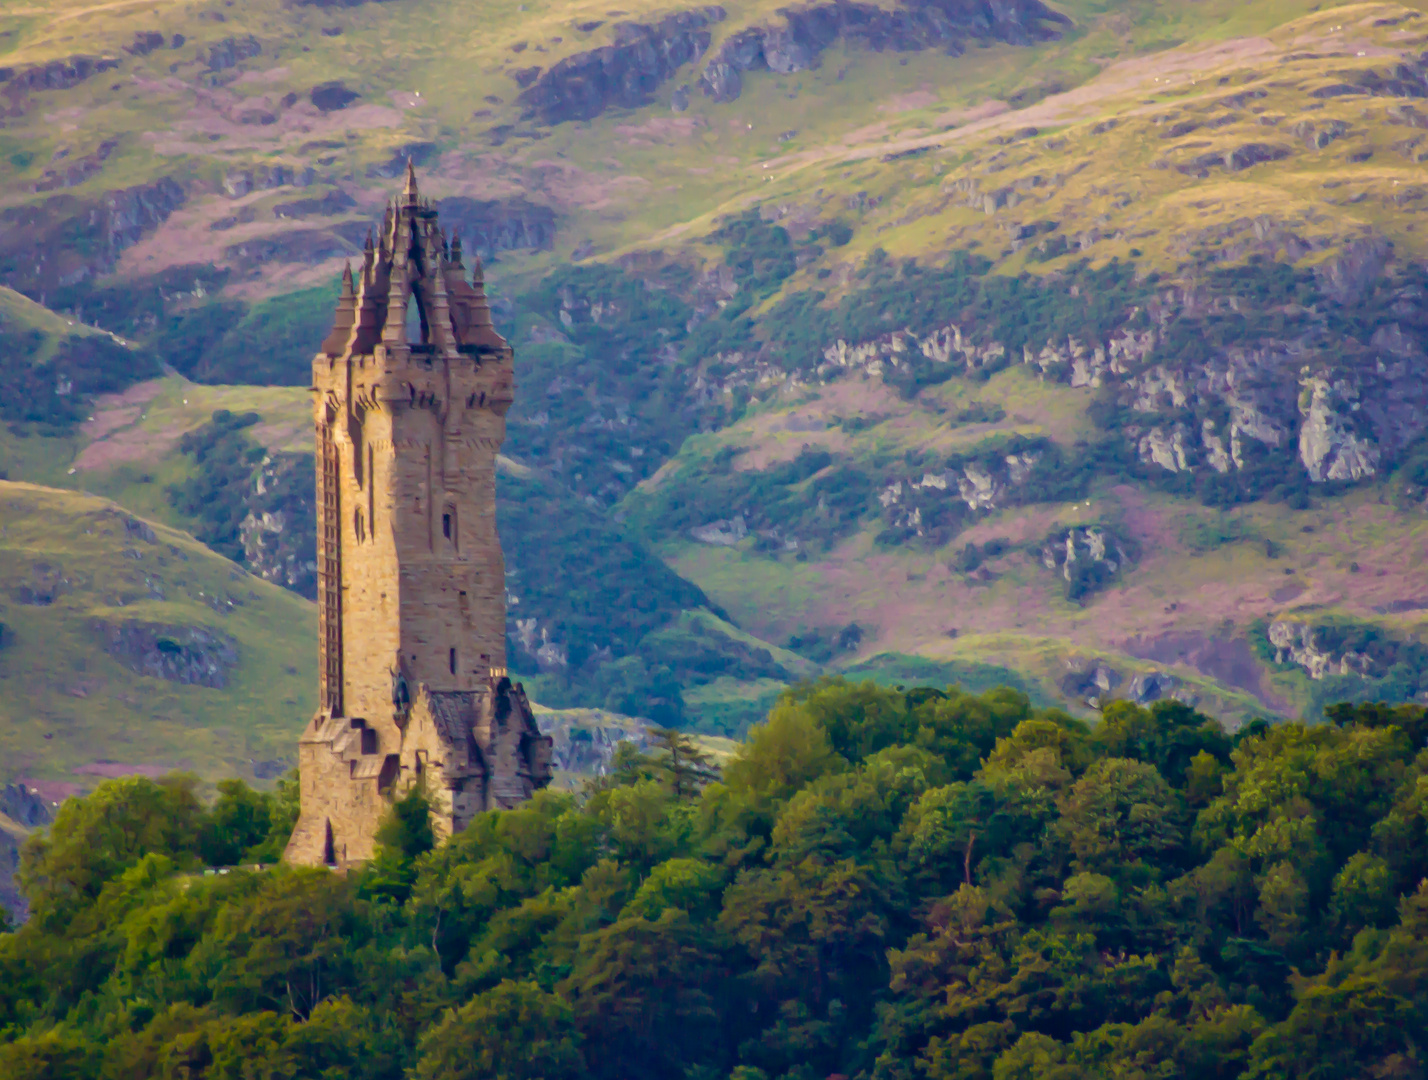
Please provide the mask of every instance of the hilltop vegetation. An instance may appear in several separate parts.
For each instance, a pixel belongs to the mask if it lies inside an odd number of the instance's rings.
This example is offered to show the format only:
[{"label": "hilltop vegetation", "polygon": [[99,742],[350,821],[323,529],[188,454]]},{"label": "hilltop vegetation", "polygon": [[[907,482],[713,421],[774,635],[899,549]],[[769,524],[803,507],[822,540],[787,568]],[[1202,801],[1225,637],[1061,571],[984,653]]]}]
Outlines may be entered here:
[{"label": "hilltop vegetation", "polygon": [[1426,1049],[1428,820],[1423,802],[1428,717],[1421,707],[1335,707],[1330,725],[1257,725],[1230,739],[1216,722],[1180,704],[1113,705],[1095,730],[1006,689],[982,695],[826,681],[787,693],[713,783],[670,735],[662,753],[620,753],[613,773],[578,797],[545,793],[519,809],[481,814],[463,834],[434,847],[419,790],[392,806],[374,862],[346,873],[288,868],[201,873],[204,863],[259,854],[292,823],[284,801],[231,784],[205,809],[184,779],[114,781],[65,806],[50,833],[26,846],[23,873],[33,917],[0,941],[0,1071],[16,1080],[128,1076],[463,1077],[809,1078],[1182,1076],[1269,1077],[1417,1075]]}]

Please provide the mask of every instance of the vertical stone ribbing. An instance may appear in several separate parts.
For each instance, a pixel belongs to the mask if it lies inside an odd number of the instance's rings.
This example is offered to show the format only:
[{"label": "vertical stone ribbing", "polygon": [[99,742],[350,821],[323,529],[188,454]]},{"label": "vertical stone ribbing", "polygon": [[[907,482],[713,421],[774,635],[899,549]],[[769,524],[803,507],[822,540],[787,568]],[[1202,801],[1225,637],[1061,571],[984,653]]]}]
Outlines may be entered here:
[{"label": "vertical stone ribbing", "polygon": [[339,507],[339,484],[337,451],[333,443],[330,423],[320,423],[317,427],[316,475],[318,516],[319,638],[320,708],[330,716],[341,716],[343,711],[341,568],[341,548],[338,523]]}]

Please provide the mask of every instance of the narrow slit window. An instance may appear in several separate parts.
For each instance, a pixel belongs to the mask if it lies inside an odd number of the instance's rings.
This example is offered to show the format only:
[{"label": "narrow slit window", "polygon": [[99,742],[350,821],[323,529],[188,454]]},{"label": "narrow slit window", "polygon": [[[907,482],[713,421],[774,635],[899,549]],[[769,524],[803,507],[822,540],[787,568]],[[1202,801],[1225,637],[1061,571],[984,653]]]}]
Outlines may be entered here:
[{"label": "narrow slit window", "polygon": [[456,671],[457,654],[454,647],[449,650],[449,667],[450,673],[454,675]]},{"label": "narrow slit window", "polygon": [[451,539],[452,535],[452,522],[450,513],[444,513],[442,518],[443,522],[443,534],[446,539]]}]

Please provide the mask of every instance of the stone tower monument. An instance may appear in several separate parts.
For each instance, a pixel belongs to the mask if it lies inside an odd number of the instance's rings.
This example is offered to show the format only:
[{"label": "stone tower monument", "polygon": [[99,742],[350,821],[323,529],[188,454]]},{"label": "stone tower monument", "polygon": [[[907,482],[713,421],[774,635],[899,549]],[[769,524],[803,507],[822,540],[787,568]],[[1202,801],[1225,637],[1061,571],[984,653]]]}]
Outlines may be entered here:
[{"label": "stone tower monument", "polygon": [[410,163],[403,197],[387,211],[378,242],[369,238],[357,277],[345,270],[334,326],[313,363],[318,518],[319,708],[300,740],[301,816],[284,857],[299,864],[342,864],[372,857],[375,831],[391,799],[418,783],[426,785],[438,838],[462,830],[477,811],[515,806],[550,781],[551,740],[540,734],[522,687],[511,683],[505,670],[505,576],[495,517],[495,462],[513,395],[513,352],[491,323],[479,258],[467,282],[458,239],[448,245],[431,202],[421,199]]}]

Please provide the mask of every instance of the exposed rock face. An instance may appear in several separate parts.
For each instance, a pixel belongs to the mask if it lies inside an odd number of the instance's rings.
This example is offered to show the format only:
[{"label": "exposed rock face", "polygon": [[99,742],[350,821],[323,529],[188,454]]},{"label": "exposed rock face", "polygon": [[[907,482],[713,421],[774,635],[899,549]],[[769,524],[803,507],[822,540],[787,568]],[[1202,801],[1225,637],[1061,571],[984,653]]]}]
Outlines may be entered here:
[{"label": "exposed rock face", "polygon": [[[521,618],[513,616],[510,620],[510,636],[525,658],[533,659],[542,674],[566,673],[570,666],[568,647],[552,636],[552,626],[542,625],[538,617]],[[508,593],[508,602],[512,608],[518,606],[519,598]]]},{"label": "exposed rock face", "polygon": [[[783,24],[751,27],[732,34],[703,68],[699,81],[703,93],[722,102],[735,100],[742,91],[743,73],[757,69],[787,74],[816,67],[823,52],[841,39],[877,51],[943,48],[955,56],[969,39],[994,40],[1023,45],[1056,36],[1047,24],[1069,25],[1068,19],[1036,0],[1002,0],[989,4],[968,0],[921,0],[891,12],[870,4],[841,1],[782,10]],[[712,42],[709,27],[726,18],[722,7],[711,6],[671,15],[655,24],[617,23],[611,45],[568,57],[543,73],[527,67],[514,74],[521,86],[531,81],[518,98],[530,115],[551,124],[593,117],[612,107],[637,108],[654,102],[657,89],[687,63],[704,55]],[[671,99],[676,111],[687,107],[687,90],[680,88]]]},{"label": "exposed rock face", "polygon": [[1320,376],[1304,379],[1299,408],[1303,421],[1299,435],[1299,457],[1312,480],[1319,483],[1328,480],[1356,480],[1376,474],[1381,456],[1378,445],[1354,431],[1353,414],[1360,409],[1357,388],[1345,381]]},{"label": "exposed rock face", "polygon": [[[1313,483],[1351,482],[1383,474],[1428,430],[1428,300],[1409,272],[1397,281],[1385,275],[1392,248],[1380,237],[1365,234],[1316,267],[1313,282],[1300,278],[1301,295],[1313,300],[1275,303],[1253,295],[1210,294],[1178,286],[1149,297],[1100,342],[1067,338],[1021,347],[1021,364],[1071,386],[1105,390],[1120,412],[1110,423],[1130,456],[1156,472],[1227,475],[1255,469],[1245,484],[1270,473],[1287,483],[1284,471],[1298,466]],[[719,384],[695,385],[693,396],[782,381],[794,386],[812,376],[824,382],[852,375],[883,378],[909,395],[952,374],[983,374],[1015,361],[1006,348],[977,327],[949,323],[932,331],[893,330],[866,341],[835,340],[825,346],[814,371],[785,370],[769,352],[718,355]],[[1276,315],[1280,334],[1289,326],[1295,337],[1249,336],[1203,350],[1185,349],[1183,319],[1229,322],[1259,312]],[[985,192],[972,181],[956,180],[949,192],[993,213],[1020,197],[1018,185],[1040,186],[1042,178],[1032,177]],[[1255,240],[1298,257],[1314,251],[1265,218],[1248,226]],[[1343,313],[1371,294],[1375,309],[1389,314],[1366,342]],[[1236,259],[1262,251],[1253,245],[1225,257]]]},{"label": "exposed rock face", "polygon": [[[269,263],[280,262],[314,264],[341,257],[357,255],[359,248],[353,240],[347,239],[334,230],[318,229],[299,229],[253,238],[230,246],[224,250],[224,260],[241,276],[257,276]],[[365,223],[358,231],[366,233]]]},{"label": "exposed rock face", "polygon": [[166,177],[154,182],[108,193],[98,199],[82,199],[69,195],[57,195],[37,205],[13,207],[0,212],[0,282],[34,297],[105,273],[113,268],[122,252],[166,220],[186,199],[185,189],[178,181]]},{"label": "exposed rock face", "polygon": [[690,530],[692,538],[703,543],[719,546],[733,546],[740,542],[748,533],[747,525],[743,517],[737,516],[731,519],[714,521]]},{"label": "exposed rock face", "polygon": [[38,794],[21,784],[8,784],[0,788],[0,909],[4,909],[12,924],[23,923],[28,915],[28,904],[16,885],[15,874],[19,867],[20,850],[31,831],[49,825],[53,819],[52,809]]},{"label": "exposed rock face", "polygon": [[465,247],[485,258],[502,251],[523,249],[550,250],[555,239],[557,224],[555,212],[549,207],[519,198],[500,200],[479,200],[462,197],[451,197],[438,202],[438,211],[446,222],[449,235],[460,236]]},{"label": "exposed rock face", "polygon": [[51,823],[53,819],[52,809],[38,793],[18,782],[0,786],[0,812],[25,828],[42,827]]},{"label": "exposed rock face", "polygon": [[1179,472],[1190,468],[1186,450],[1187,433],[1182,424],[1169,429],[1156,427],[1140,438],[1137,448],[1140,460],[1144,462],[1156,464],[1170,472]]},{"label": "exposed rock face", "polygon": [[1355,675],[1370,677],[1378,673],[1373,657],[1366,652],[1334,649],[1328,642],[1320,640],[1322,636],[1320,628],[1304,622],[1281,620],[1270,623],[1267,632],[1268,640],[1276,651],[1276,662],[1293,664],[1303,669],[1312,679],[1321,680],[1327,675]]},{"label": "exposed rock face", "polygon": [[1102,661],[1098,661],[1086,667],[1072,670],[1062,677],[1060,687],[1064,694],[1077,698],[1094,707],[1098,707],[1115,690],[1123,683],[1124,679],[1119,671]]},{"label": "exposed rock face", "polygon": [[1351,241],[1337,257],[1316,268],[1316,277],[1322,289],[1340,303],[1349,304],[1360,298],[1366,289],[1382,275],[1391,257],[1392,246],[1384,237],[1372,235]]},{"label": "exposed rock face", "polygon": [[242,38],[226,38],[209,47],[202,56],[210,72],[218,72],[232,68],[244,60],[261,55],[263,46],[252,35]]},{"label": "exposed rock face", "polygon": [[179,627],[134,622],[114,623],[96,621],[92,627],[102,638],[107,653],[136,673],[183,684],[219,689],[226,686],[228,673],[238,662],[237,642],[226,634],[195,626]]},{"label": "exposed rock face", "polygon": [[611,107],[637,108],[652,103],[656,90],[683,65],[707,52],[711,39],[710,26],[723,20],[725,13],[721,7],[711,6],[669,16],[654,24],[622,23],[615,25],[613,44],[565,58],[535,79],[517,98],[530,115],[550,124],[592,118]]},{"label": "exposed rock face", "polygon": [[75,159],[57,169],[47,169],[33,187],[37,193],[78,186],[98,174],[109,157],[118,146],[117,140],[104,140],[94,152]]},{"label": "exposed rock face", "polygon": [[0,92],[9,102],[8,113],[14,117],[24,113],[25,100],[29,93],[36,91],[69,89],[93,76],[118,67],[119,60],[107,57],[100,58],[82,55],[77,55],[18,70],[11,67],[0,67]]},{"label": "exposed rock face", "polygon": [[977,345],[957,324],[950,323],[922,337],[907,330],[894,331],[867,342],[855,344],[839,339],[823,349],[823,361],[816,370],[817,377],[828,380],[855,372],[873,376],[886,376],[889,372],[908,368],[924,359],[938,365],[950,364],[960,373],[969,373],[981,369],[994,370],[1005,365],[1007,350],[998,342]]},{"label": "exposed rock face", "polygon": [[927,471],[885,484],[877,497],[885,519],[892,529],[905,531],[910,536],[947,539],[954,526],[970,518],[1022,502],[1021,489],[1043,459],[1044,449],[1026,448],[1011,453],[997,452],[970,460],[963,460],[938,471]]},{"label": "exposed rock face", "polygon": [[256,190],[270,190],[285,186],[308,187],[317,177],[311,168],[298,169],[285,165],[262,165],[255,169],[234,170],[223,177],[223,190],[231,198],[240,198]]},{"label": "exposed rock face", "polygon": [[839,40],[873,50],[915,51],[930,48],[943,48],[953,55],[960,54],[967,39],[998,40],[1014,44],[1025,44],[1057,36],[1043,24],[1070,25],[1070,20],[1035,0],[1007,0],[989,5],[968,0],[925,0],[891,11],[869,4],[841,2],[782,10],[784,25],[749,28],[732,35],[706,65],[699,84],[705,94],[719,101],[732,101],[742,93],[742,72],[762,69],[785,75],[817,66],[821,54]]},{"label": "exposed rock face", "polygon": [[316,512],[314,500],[314,460],[311,454],[278,453],[266,458],[255,475],[253,495],[246,501],[248,512],[239,529],[245,564],[256,575],[314,600],[317,594],[316,532]]},{"label": "exposed rock face", "polygon": [[343,214],[353,209],[357,203],[343,191],[333,190],[318,198],[306,198],[273,206],[273,215],[280,219],[314,216],[327,217]]},{"label": "exposed rock face", "polygon": [[539,717],[541,732],[553,739],[553,766],[565,772],[590,776],[607,776],[616,749],[623,742],[631,742],[637,749],[646,750],[651,744],[646,730],[641,726],[622,727],[600,723],[584,723],[570,720],[560,715],[547,714]]},{"label": "exposed rock face", "polygon": [[1146,705],[1167,698],[1172,698],[1193,705],[1195,698],[1180,689],[1180,680],[1173,676],[1163,672],[1150,672],[1135,677],[1130,684],[1128,697],[1139,705]]},{"label": "exposed rock face", "polygon": [[1040,553],[1042,564],[1066,581],[1066,598],[1081,602],[1092,593],[1111,584],[1132,560],[1134,546],[1106,526],[1093,525],[1052,532],[1043,542]]}]

